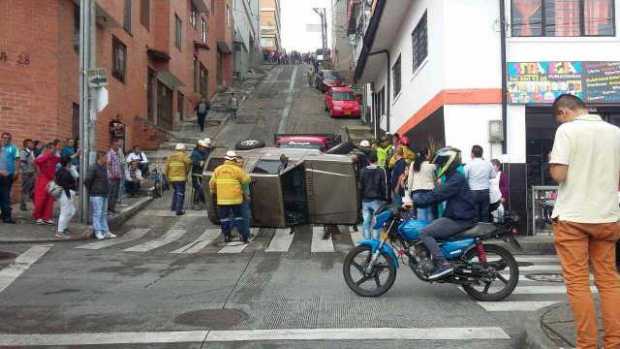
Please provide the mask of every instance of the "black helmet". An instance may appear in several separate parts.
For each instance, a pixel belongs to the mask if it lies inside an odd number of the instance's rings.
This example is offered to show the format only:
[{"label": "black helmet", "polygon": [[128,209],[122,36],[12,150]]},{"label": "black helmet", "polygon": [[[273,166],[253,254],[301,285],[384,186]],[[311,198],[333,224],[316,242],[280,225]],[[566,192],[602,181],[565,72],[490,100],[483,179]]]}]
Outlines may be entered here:
[{"label": "black helmet", "polygon": [[433,164],[435,164],[437,169],[436,171],[437,179],[456,170],[459,165],[461,165],[461,152],[459,149],[451,147],[446,147],[437,151],[435,156],[433,160]]}]

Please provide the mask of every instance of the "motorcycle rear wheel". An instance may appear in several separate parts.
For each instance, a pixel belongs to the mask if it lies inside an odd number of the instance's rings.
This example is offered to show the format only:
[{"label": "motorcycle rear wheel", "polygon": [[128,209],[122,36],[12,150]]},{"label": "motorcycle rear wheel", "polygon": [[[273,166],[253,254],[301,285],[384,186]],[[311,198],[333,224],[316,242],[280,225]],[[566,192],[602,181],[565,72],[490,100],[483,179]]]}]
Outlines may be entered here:
[{"label": "motorcycle rear wheel", "polygon": [[[381,252],[371,273],[366,274],[364,270],[372,257],[372,249],[368,246],[357,246],[349,252],[345,258],[343,265],[343,273],[346,284],[351,290],[360,296],[365,297],[378,297],[386,293],[394,284],[396,277],[396,270],[395,261],[391,261],[391,257],[386,254]],[[361,287],[367,284],[375,285],[376,287],[367,288]],[[351,274],[353,270],[360,277],[355,277]]]},{"label": "motorcycle rear wheel", "polygon": [[[518,264],[513,255],[507,250],[501,246],[490,244],[485,244],[484,248],[487,254],[488,261],[486,266],[482,263],[484,267],[498,263],[505,263],[505,268],[498,270],[496,279],[489,283],[481,281],[482,285],[463,285],[463,288],[469,296],[479,301],[500,301],[511,295],[518,283],[519,277],[519,271]],[[476,249],[475,248],[468,251],[465,256],[466,260],[471,263],[479,263]],[[493,288],[494,292],[490,293],[492,284],[498,282],[503,288]],[[482,287],[483,289],[479,290],[475,287]],[[506,275],[509,277],[507,280]]]}]

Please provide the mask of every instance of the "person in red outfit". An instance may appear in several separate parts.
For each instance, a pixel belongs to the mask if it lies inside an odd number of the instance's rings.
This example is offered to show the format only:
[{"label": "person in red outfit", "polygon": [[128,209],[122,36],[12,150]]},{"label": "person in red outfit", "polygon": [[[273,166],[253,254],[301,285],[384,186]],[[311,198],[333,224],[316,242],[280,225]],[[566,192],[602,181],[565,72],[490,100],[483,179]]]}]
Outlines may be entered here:
[{"label": "person in red outfit", "polygon": [[37,174],[35,186],[33,218],[37,224],[45,224],[54,225],[53,216],[53,210],[54,200],[47,190],[48,183],[53,180],[55,175],[57,165],[60,159],[54,151],[52,144],[48,144],[44,149],[43,153],[34,161],[37,169]]}]

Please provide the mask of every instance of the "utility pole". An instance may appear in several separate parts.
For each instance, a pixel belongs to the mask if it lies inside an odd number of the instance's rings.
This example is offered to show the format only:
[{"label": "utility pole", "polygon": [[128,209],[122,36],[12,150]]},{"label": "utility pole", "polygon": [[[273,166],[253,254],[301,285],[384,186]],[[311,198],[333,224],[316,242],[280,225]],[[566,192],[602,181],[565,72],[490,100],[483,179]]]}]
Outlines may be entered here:
[{"label": "utility pole", "polygon": [[327,26],[326,9],[324,8],[313,8],[314,12],[318,14],[320,16],[321,20],[321,25],[322,45],[322,54],[326,56],[327,48]]},{"label": "utility pole", "polygon": [[96,53],[95,0],[80,0],[80,45],[79,49],[80,61],[80,118],[79,123],[80,141],[80,184],[79,188],[80,208],[80,223],[87,223],[88,219],[89,202],[88,193],[84,185],[86,174],[89,168],[95,161],[95,152],[96,118],[97,108],[95,100],[95,89],[91,86],[90,79],[90,73],[96,68]]}]

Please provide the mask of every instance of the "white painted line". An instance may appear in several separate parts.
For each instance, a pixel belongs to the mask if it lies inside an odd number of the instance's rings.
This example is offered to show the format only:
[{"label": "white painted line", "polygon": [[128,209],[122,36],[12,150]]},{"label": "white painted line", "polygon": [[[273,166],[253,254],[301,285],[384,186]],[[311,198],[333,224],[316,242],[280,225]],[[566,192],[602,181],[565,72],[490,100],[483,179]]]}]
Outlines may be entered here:
[{"label": "white painted line", "polygon": [[[560,285],[556,286],[522,286],[516,287],[512,294],[519,295],[528,295],[551,294],[566,294],[567,292],[565,285]],[[598,289],[594,286],[589,287],[593,293],[598,293]]]},{"label": "white painted line", "polygon": [[359,242],[363,240],[363,237],[361,232],[359,232],[351,231],[351,239],[354,246],[356,246],[360,243]]},{"label": "white painted line", "polygon": [[125,332],[103,333],[85,333],[63,334],[0,334],[0,346],[61,346],[78,345],[83,346],[87,345],[108,344],[134,344],[157,343],[188,343],[190,342],[201,343],[207,335],[208,331],[173,331],[169,332]]},{"label": "white painted line", "polygon": [[291,245],[294,238],[295,233],[291,233],[290,229],[276,229],[275,233],[270,243],[265,252],[287,252]]},{"label": "white painted line", "polygon": [[335,252],[334,246],[332,240],[331,233],[326,240],[322,238],[325,232],[323,226],[313,226],[313,233],[311,247],[311,253],[318,253]]},{"label": "white painted line", "polygon": [[476,302],[487,311],[491,312],[504,311],[536,311],[540,309],[560,302],[560,300],[555,301],[511,301],[489,302]]},{"label": "white painted line", "polygon": [[122,236],[117,238],[99,241],[79,246],[75,248],[84,249],[97,250],[124,243],[132,241],[137,240],[145,236],[150,229],[135,228],[131,230]]},{"label": "white painted line", "polygon": [[296,65],[293,70],[292,76],[290,82],[288,90],[288,94],[285,102],[285,106],[281,114],[281,117],[278,129],[278,133],[282,134],[286,132],[286,126],[293,100],[293,91],[296,80],[296,77],[298,68]]},{"label": "white painted line", "polygon": [[559,263],[559,257],[556,255],[535,255],[531,256],[521,255],[516,255],[515,257],[518,262],[525,262],[536,263],[545,262],[550,263],[555,262]]},{"label": "white painted line", "polygon": [[[241,242],[231,242],[224,247],[220,250],[217,252],[220,254],[231,254],[240,253],[250,244],[245,244]],[[259,230],[258,228],[253,228],[252,227],[251,232],[254,237],[249,241],[252,242],[258,234]]]},{"label": "white painted line", "polygon": [[339,329],[335,328],[325,329],[289,329],[234,331],[210,331],[205,341],[208,342],[266,341],[293,340],[459,340],[482,339],[510,339],[507,333],[499,327],[471,327],[467,328],[359,328]]},{"label": "white painted line", "polygon": [[487,340],[510,339],[509,335],[500,327],[458,327],[456,328],[356,328],[340,329],[336,328],[324,329],[295,329],[220,331],[186,331],[86,333],[50,334],[0,334],[0,346],[74,346],[124,344],[145,344],[227,342],[269,341],[292,340],[304,341],[309,340],[330,340],[334,341],[343,340],[465,340],[478,339]]},{"label": "white painted line", "polygon": [[23,273],[27,270],[48,251],[52,248],[53,245],[38,245],[30,248],[28,250],[16,257],[14,261],[9,265],[1,270],[0,271],[0,292],[4,291],[8,287]]},{"label": "white painted line", "polygon": [[[540,283],[538,282],[547,283],[553,283],[557,284],[559,282],[555,281],[550,281],[538,280],[532,279],[527,277],[528,274],[520,274],[519,277],[519,281],[526,282],[533,282]],[[509,274],[504,273],[500,273],[505,277],[508,278],[509,276]],[[594,276],[592,275],[590,275],[590,281],[592,281],[594,280]]]},{"label": "white painted line", "polygon": [[561,271],[561,265],[555,264],[537,264],[539,265],[523,266],[519,266],[519,270],[522,271],[528,271],[530,272],[535,271],[539,272],[548,271],[553,271],[557,272]]},{"label": "white painted line", "polygon": [[154,249],[158,248],[171,243],[183,236],[187,231],[183,229],[172,229],[162,236],[158,238],[135,246],[130,248],[125,249],[124,251],[129,252],[147,252]]},{"label": "white painted line", "polygon": [[169,252],[175,254],[192,254],[197,253],[203,249],[217,239],[221,232],[220,229],[207,229],[202,235],[195,240],[188,244],[174,251]]},{"label": "white painted line", "polygon": [[[165,217],[177,217],[176,212],[171,211],[167,210],[146,210],[141,212],[141,214],[148,216]],[[206,211],[197,211],[187,210],[183,216],[181,217],[205,217],[207,216]]]}]

